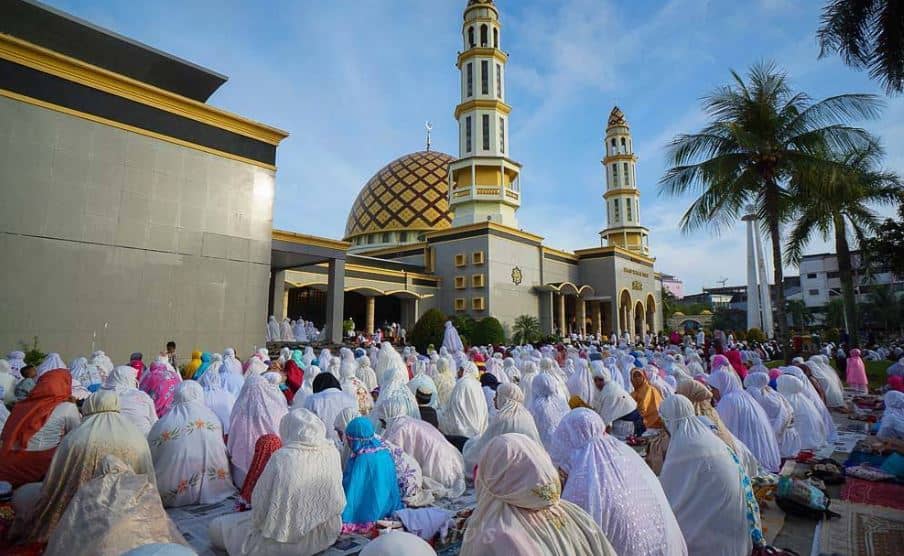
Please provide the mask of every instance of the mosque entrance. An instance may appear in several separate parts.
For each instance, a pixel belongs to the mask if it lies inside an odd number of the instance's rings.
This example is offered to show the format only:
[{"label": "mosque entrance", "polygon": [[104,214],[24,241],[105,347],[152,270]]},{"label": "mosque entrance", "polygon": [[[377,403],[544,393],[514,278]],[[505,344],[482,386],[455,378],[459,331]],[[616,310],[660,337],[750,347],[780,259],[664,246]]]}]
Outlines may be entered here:
[{"label": "mosque entrance", "polygon": [[295,320],[301,318],[307,321],[312,321],[319,330],[323,328],[325,320],[327,295],[325,291],[317,288],[309,287],[292,288],[288,290],[288,305],[287,314],[288,318]]},{"label": "mosque entrance", "polygon": [[350,318],[354,321],[356,331],[368,332],[367,327],[367,305],[372,298],[374,312],[373,323],[375,330],[393,324],[402,322],[402,300],[398,297],[385,295],[369,296],[353,291],[345,292],[344,319]]}]

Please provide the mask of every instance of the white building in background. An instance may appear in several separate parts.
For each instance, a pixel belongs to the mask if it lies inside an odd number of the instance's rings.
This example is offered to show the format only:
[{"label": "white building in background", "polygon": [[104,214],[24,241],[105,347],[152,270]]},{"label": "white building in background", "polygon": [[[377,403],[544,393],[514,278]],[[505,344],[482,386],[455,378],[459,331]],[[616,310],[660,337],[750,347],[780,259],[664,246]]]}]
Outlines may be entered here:
[{"label": "white building in background", "polygon": [[[799,265],[802,295],[805,304],[812,309],[820,309],[825,307],[832,299],[842,297],[840,274],[838,267],[837,255],[832,253],[804,255]],[[859,304],[869,301],[869,293],[877,286],[892,286],[896,292],[904,289],[904,280],[888,271],[883,272],[881,268],[868,278],[864,269],[862,259],[858,251],[853,251],[851,255],[856,297]]]}]

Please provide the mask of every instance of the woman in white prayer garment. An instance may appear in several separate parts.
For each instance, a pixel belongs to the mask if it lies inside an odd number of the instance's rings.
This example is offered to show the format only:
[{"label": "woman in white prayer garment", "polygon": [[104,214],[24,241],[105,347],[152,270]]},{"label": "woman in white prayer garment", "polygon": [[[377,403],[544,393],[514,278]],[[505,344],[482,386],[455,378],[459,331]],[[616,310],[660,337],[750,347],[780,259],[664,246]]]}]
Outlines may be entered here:
[{"label": "woman in white prayer garment", "polygon": [[725,425],[754,455],[760,464],[769,471],[776,472],[780,471],[781,461],[777,440],[768,417],[763,409],[753,397],[743,389],[738,375],[733,371],[722,368],[709,375],[708,382],[711,388],[715,389],[714,398],[718,397],[716,410]]},{"label": "woman in white prayer garment", "polygon": [[529,409],[534,419],[543,446],[547,449],[551,448],[553,435],[560,421],[570,409],[567,401],[557,388],[557,381],[551,373],[541,372],[533,380],[532,388],[533,400]]},{"label": "woman in white prayer garment", "polygon": [[826,397],[826,405],[831,408],[842,407],[846,406],[843,396],[843,385],[839,376],[831,367],[828,361],[828,357],[824,355],[813,355],[808,360],[807,365],[810,369],[813,375],[821,385]]},{"label": "woman in white prayer garment", "polygon": [[209,536],[214,547],[220,550],[226,550],[230,556],[295,556],[316,554],[332,546],[339,536],[342,526],[341,515],[346,503],[342,482],[342,466],[335,445],[326,438],[324,425],[316,415],[305,409],[294,409],[283,418],[279,426],[279,433],[284,446],[271,456],[253,491],[251,511],[229,514],[214,519],[209,525]]},{"label": "woman in white prayer garment", "polygon": [[378,382],[374,370],[371,366],[371,361],[369,357],[364,355],[356,359],[357,365],[356,376],[362,383],[369,392],[373,392],[378,387]]},{"label": "woman in white prayer garment", "polygon": [[433,379],[436,387],[436,393],[435,398],[437,401],[437,406],[440,410],[444,410],[448,403],[455,386],[456,379],[450,366],[450,358],[440,357],[436,360],[436,368]]},{"label": "woman in white prayer garment", "polygon": [[595,390],[593,380],[593,376],[589,368],[586,360],[580,359],[573,373],[568,379],[566,383],[570,396],[577,396],[588,406],[592,404]]},{"label": "woman in white prayer garment", "polygon": [[219,418],[204,404],[204,393],[201,385],[194,381],[184,381],[177,389],[173,405],[168,413],[157,422],[148,435],[148,441],[154,462],[158,488],[164,506],[171,507],[190,505],[219,503],[235,493],[229,470],[229,463]]},{"label": "woman in white prayer garment", "polygon": [[390,367],[384,374],[381,380],[379,395],[374,405],[373,411],[375,418],[380,418],[381,414],[381,408],[386,400],[397,395],[405,399],[408,415],[413,418],[420,419],[420,413],[415,396],[407,386],[408,380],[408,372],[403,363],[401,366]]},{"label": "woman in white prayer garment", "polygon": [[[594,389],[595,393],[590,403],[591,407],[600,416],[607,427],[611,427],[615,421],[627,416],[637,409],[637,402],[613,378],[610,370],[598,360],[591,363],[593,369]],[[598,388],[601,381],[603,388]],[[616,369],[616,375],[620,373]]]},{"label": "woman in white prayer garment", "polygon": [[129,366],[119,366],[114,369],[107,379],[105,389],[115,390],[120,400],[120,413],[137,427],[146,436],[158,419],[153,400],[144,392],[138,389],[137,374],[136,370]]},{"label": "woman in white prayer garment", "polygon": [[464,346],[457,330],[450,320],[445,322],[445,326],[442,347],[447,349],[449,353],[453,355],[464,350]]},{"label": "woman in white prayer garment", "polygon": [[474,362],[466,361],[462,367],[462,376],[457,381],[451,394],[447,405],[439,416],[440,429],[445,435],[472,438],[481,434],[485,431],[488,424],[488,409],[482,387],[478,380],[479,374]]},{"label": "woman in white prayer garment", "polygon": [[461,549],[460,556],[506,556],[517,555],[544,556],[613,556],[617,554],[600,528],[587,513],[574,504],[560,497],[561,485],[559,476],[549,457],[540,445],[526,436],[516,433],[509,433],[497,437],[488,444],[479,463],[478,479],[476,485],[477,507],[468,522]]},{"label": "woman in white prayer garment", "polygon": [[743,382],[748,392],[763,408],[769,419],[779,445],[780,454],[782,458],[796,458],[801,448],[800,438],[794,424],[794,411],[791,405],[785,397],[770,387],[768,374],[760,372],[751,372]]},{"label": "woman in white prayer garment", "polygon": [[583,508],[600,527],[617,553],[641,556],[686,556],[688,552],[682,533],[657,477],[633,449],[605,432],[605,424],[598,414],[587,408],[579,408],[571,411],[563,418],[556,431],[550,454],[552,462],[567,476],[561,497]]},{"label": "woman in white prayer garment", "polygon": [[406,413],[406,401],[397,395],[388,399],[384,405],[381,418],[385,424],[383,439],[389,443],[400,448],[412,457],[421,467],[424,487],[436,498],[453,498],[461,495],[466,489],[462,454],[434,427],[427,422],[409,417]]},{"label": "woman in white prayer garment", "polygon": [[805,450],[818,450],[827,444],[827,433],[819,412],[803,391],[804,387],[800,380],[793,375],[783,374],[777,378],[778,392],[787,399],[794,412],[794,426],[800,438],[801,448]]},{"label": "woman in white prayer garment", "polygon": [[786,367],[781,367],[782,374],[795,376],[800,382],[802,387],[802,393],[811,401],[813,406],[819,413],[828,442],[834,442],[837,438],[837,429],[833,418],[826,405],[804,371],[796,366],[790,366]]},{"label": "woman in white prayer garment", "polygon": [[[303,407],[311,411],[323,421],[325,428],[327,423],[331,424],[326,430],[326,437],[333,442],[339,441],[334,426],[337,415],[344,409],[349,408],[360,410],[357,399],[343,391],[339,382],[331,373],[321,373],[313,380],[313,394],[305,398]],[[293,404],[293,408],[300,405]]]},{"label": "woman in white prayer garment", "polygon": [[659,478],[667,499],[679,523],[689,554],[710,554],[724,556],[749,556],[755,544],[761,545],[763,541],[758,508],[750,486],[750,481],[739,465],[735,455],[695,414],[694,406],[682,395],[668,397],[660,406],[660,414],[670,435],[670,443]]},{"label": "woman in white prayer garment", "polygon": [[277,433],[280,421],[288,410],[285,397],[277,388],[260,375],[249,375],[234,405],[230,420],[230,432],[227,445],[231,460],[231,473],[236,485],[243,484],[254,455],[255,444],[260,436],[270,433]]},{"label": "woman in white prayer garment", "polygon": [[204,403],[218,418],[224,435],[228,436],[232,410],[237,397],[224,388],[224,383],[234,377],[243,385],[243,380],[240,375],[232,374],[229,370],[225,371],[222,362],[218,360],[219,354],[213,354],[214,360],[198,381],[204,391]]},{"label": "woman in white prayer garment", "polygon": [[438,407],[437,387],[434,380],[430,376],[426,374],[426,361],[418,359],[415,364],[415,370],[413,378],[409,380],[406,386],[414,395],[420,387],[426,392],[432,392],[430,401],[427,405],[435,409]]},{"label": "woman in white prayer garment", "polygon": [[524,394],[524,406],[528,408],[530,407],[533,401],[533,394],[532,390],[533,384],[533,379],[538,375],[538,368],[537,363],[533,360],[527,360],[522,363],[522,373],[519,385]]},{"label": "woman in white prayer garment", "polygon": [[466,473],[473,478],[473,472],[479,460],[486,445],[494,438],[502,434],[515,432],[523,434],[540,443],[540,438],[532,415],[523,405],[524,396],[519,386],[513,383],[506,383],[499,386],[496,391],[495,400],[495,405],[498,410],[494,416],[490,418],[488,426],[482,435],[468,440],[465,444],[463,451]]}]

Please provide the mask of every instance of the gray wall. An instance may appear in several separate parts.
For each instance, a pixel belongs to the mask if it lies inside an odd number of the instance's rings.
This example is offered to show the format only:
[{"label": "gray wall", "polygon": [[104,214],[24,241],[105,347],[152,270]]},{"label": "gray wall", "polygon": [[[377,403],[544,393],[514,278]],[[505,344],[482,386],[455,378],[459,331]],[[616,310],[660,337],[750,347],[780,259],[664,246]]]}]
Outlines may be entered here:
[{"label": "gray wall", "polygon": [[66,360],[89,353],[95,331],[97,349],[104,349],[116,362],[125,361],[132,351],[142,351],[149,358],[173,338],[184,357],[194,348],[219,351],[230,345],[245,353],[262,342],[267,304],[274,179],[272,171],[0,97],[0,257],[5,267],[0,276],[0,302],[4,315],[0,328],[0,352],[17,348],[18,341],[38,336],[43,351],[58,351]]}]

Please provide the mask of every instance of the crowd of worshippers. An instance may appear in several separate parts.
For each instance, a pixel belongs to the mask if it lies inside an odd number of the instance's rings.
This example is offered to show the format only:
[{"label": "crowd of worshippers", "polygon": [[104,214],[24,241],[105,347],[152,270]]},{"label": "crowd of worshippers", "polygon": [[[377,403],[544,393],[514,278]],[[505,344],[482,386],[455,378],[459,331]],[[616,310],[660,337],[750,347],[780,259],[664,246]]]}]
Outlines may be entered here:
[{"label": "crowd of worshippers", "polygon": [[[31,372],[16,351],[0,363],[0,384],[6,404],[0,404],[0,480],[11,484],[15,519],[8,533],[9,542],[46,544],[45,554],[120,554],[150,543],[187,545],[164,508],[220,503],[235,495],[235,512],[214,519],[208,528],[212,545],[233,555],[315,554],[328,548],[345,532],[374,536],[378,521],[411,510],[432,537],[430,508],[475,487],[476,505],[463,534],[461,554],[666,555],[710,554],[746,556],[765,543],[751,480],[779,471],[783,460],[830,443],[837,435],[829,409],[844,406],[842,381],[823,354],[770,370],[753,354],[747,366],[737,348],[704,359],[694,347],[681,345],[652,349],[589,343],[465,348],[450,321],[439,350],[399,350],[387,343],[369,350],[282,350],[277,358],[260,349],[242,362],[232,348],[219,353],[194,353],[189,362],[177,367],[174,344],[146,365],[140,353],[118,367],[101,350],[68,365],[52,353]],[[369,544],[361,554],[434,554],[432,547],[413,534],[390,533]],[[879,438],[904,439],[904,393],[888,391]],[[858,382],[864,365],[856,349],[847,358],[846,380]],[[649,442],[645,460],[629,445],[640,436]],[[33,381],[22,400],[15,393],[21,381]]]}]

